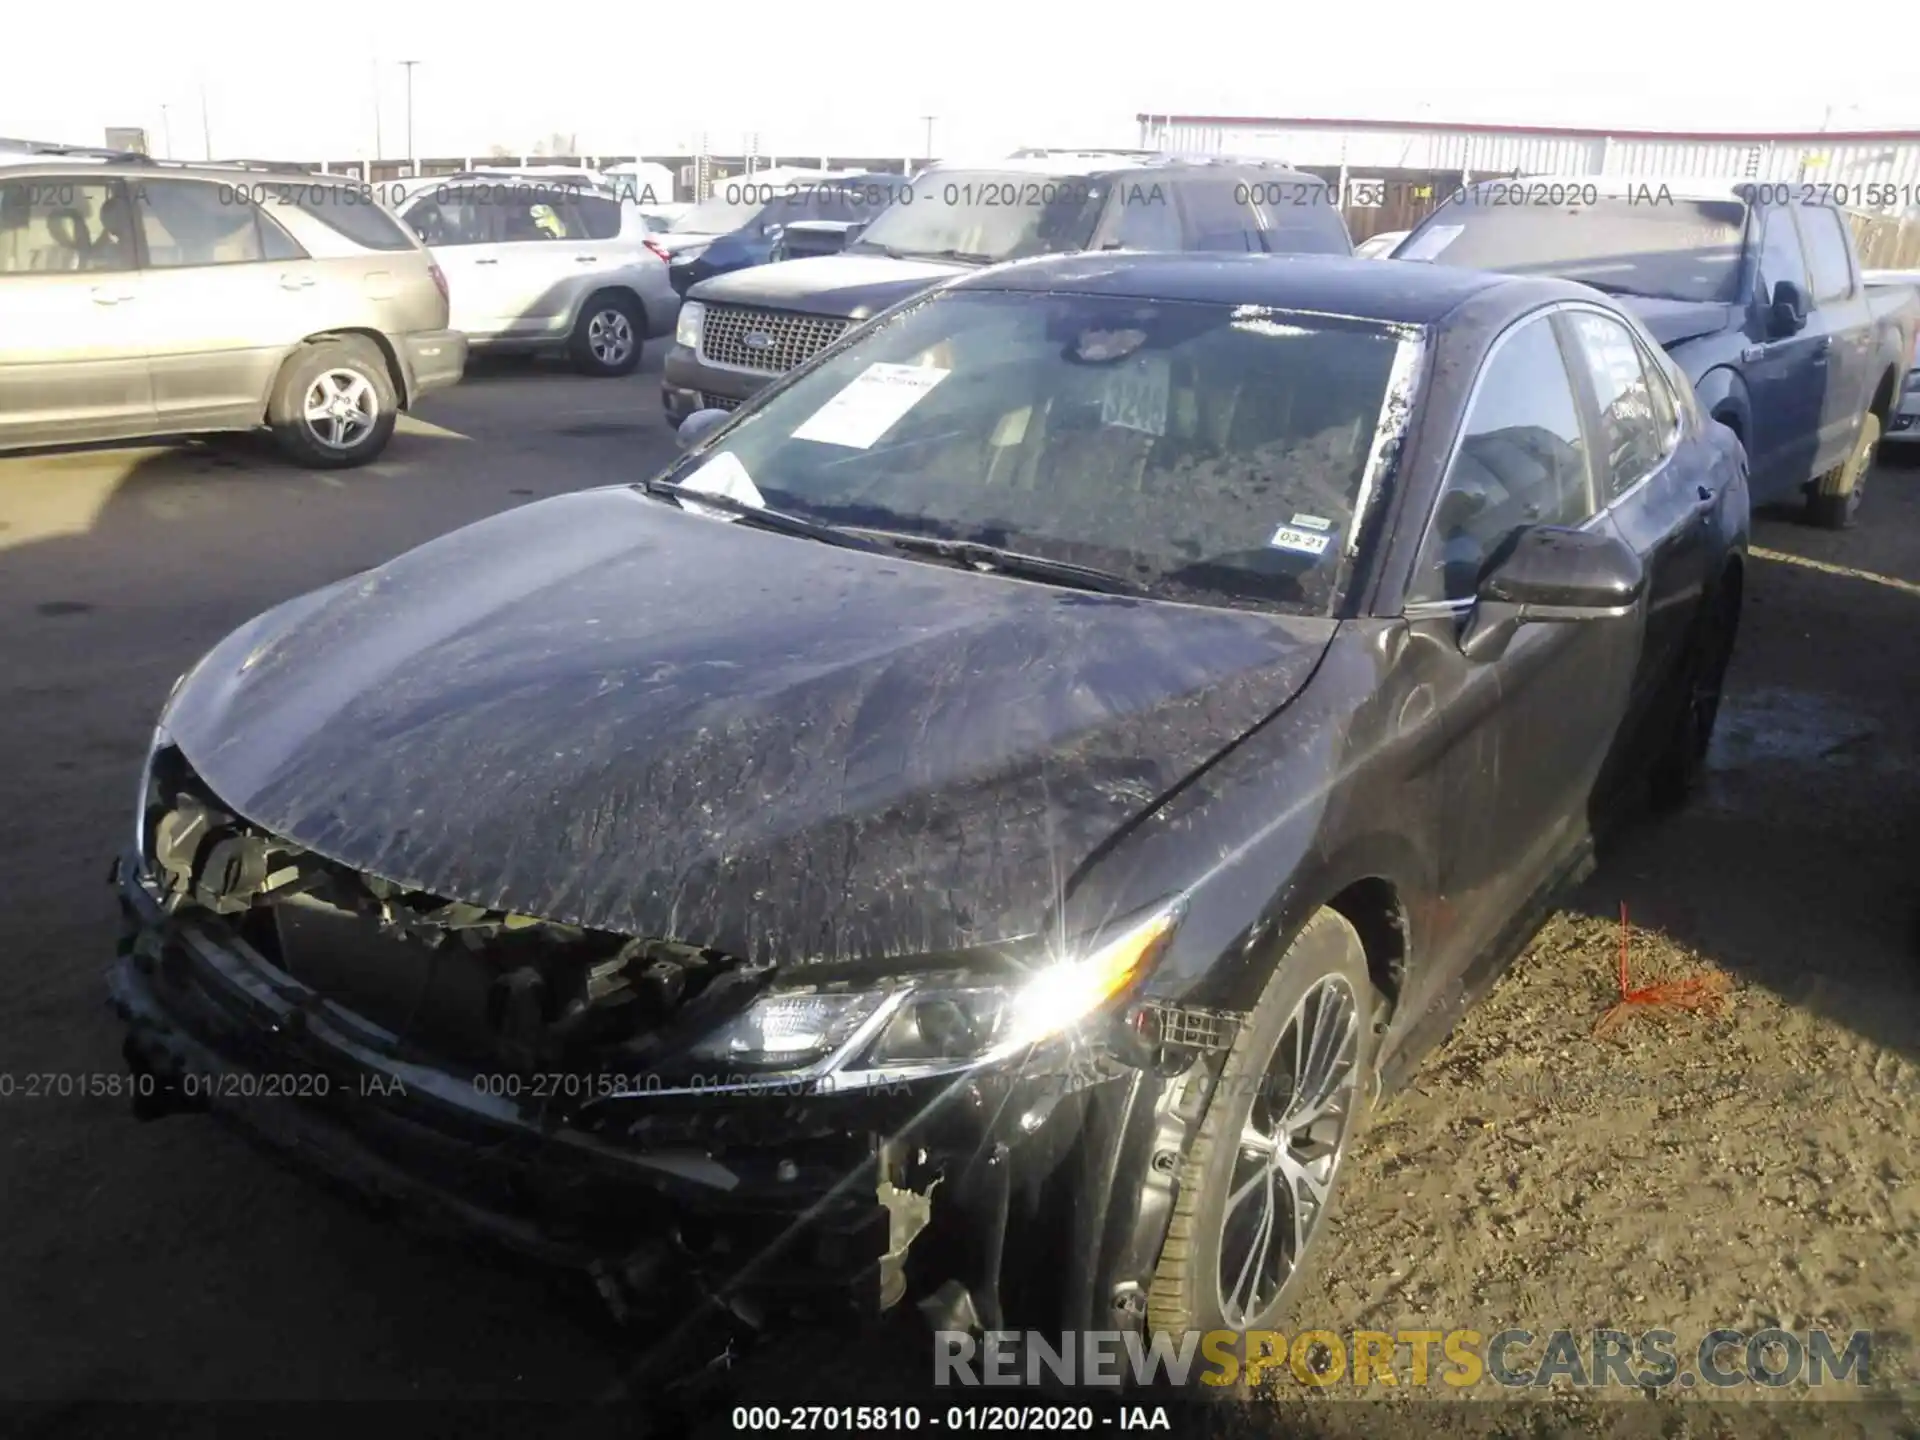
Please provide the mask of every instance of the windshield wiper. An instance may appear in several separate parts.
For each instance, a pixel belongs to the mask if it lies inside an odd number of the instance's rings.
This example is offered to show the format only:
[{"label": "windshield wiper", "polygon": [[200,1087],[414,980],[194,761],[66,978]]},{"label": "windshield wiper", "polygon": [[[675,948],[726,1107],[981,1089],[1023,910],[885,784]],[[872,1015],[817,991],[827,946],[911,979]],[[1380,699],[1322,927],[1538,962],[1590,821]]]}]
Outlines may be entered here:
[{"label": "windshield wiper", "polygon": [[855,532],[788,512],[751,505],[727,495],[717,494],[677,482],[650,480],[639,483],[638,488],[650,495],[664,496],[726,513],[745,523],[779,533],[811,539],[841,547],[885,554],[889,546]]},{"label": "windshield wiper", "polygon": [[1039,580],[1099,593],[1144,597],[1151,593],[1144,585],[1116,572],[1008,549],[976,541],[954,540],[903,532],[862,528],[856,533],[874,538],[896,549],[1016,577]]},{"label": "windshield wiper", "polygon": [[996,263],[996,257],[988,254],[954,249],[905,252],[893,258],[918,258],[950,261],[969,264],[988,265]]}]

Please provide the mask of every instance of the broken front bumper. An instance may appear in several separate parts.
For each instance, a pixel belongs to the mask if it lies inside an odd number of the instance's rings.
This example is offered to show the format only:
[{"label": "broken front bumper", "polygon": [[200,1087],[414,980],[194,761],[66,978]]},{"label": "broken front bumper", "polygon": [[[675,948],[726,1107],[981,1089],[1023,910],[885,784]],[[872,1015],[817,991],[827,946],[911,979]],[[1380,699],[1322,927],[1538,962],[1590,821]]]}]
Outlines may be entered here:
[{"label": "broken front bumper", "polygon": [[999,1323],[1006,1277],[1051,1254],[1044,1308],[1050,1319],[1107,1324],[1129,1317],[1158,1248],[1172,1194],[1159,1079],[1093,1063],[985,1071],[866,1093],[813,1096],[780,1085],[730,1095],[595,1091],[592,1077],[473,1074],[436,1063],[381,1027],[321,996],[261,954],[226,920],[201,912],[167,918],[131,854],[115,873],[124,921],[121,957],[108,976],[112,1006],[130,1027],[125,1049],[146,1115],[209,1109],[298,1160],[439,1228],[484,1235],[528,1256],[588,1273],[618,1312],[682,1303],[689,1292],[769,1308],[876,1310],[958,1280],[985,1324]]}]

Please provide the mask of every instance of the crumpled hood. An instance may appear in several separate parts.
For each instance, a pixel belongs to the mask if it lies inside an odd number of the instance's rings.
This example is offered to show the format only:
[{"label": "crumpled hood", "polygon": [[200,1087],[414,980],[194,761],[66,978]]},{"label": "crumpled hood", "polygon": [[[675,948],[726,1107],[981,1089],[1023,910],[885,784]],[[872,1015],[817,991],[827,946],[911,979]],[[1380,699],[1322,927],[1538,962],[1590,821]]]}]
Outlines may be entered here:
[{"label": "crumpled hood", "polygon": [[782,309],[861,320],[970,268],[964,265],[908,260],[895,260],[883,255],[844,255],[836,254],[780,262],[706,279],[691,289],[687,297],[698,301]]},{"label": "crumpled hood", "polygon": [[677,939],[780,961],[940,951],[1035,931],[1067,878],[1104,839],[1296,693],[1323,654],[1336,622],[1102,596],[837,548],[692,515],[620,487],[553,498],[456,531],[371,571],[265,614],[218,645],[180,688],[164,724],[214,795],[259,826],[350,866],[444,897],[629,934]]},{"label": "crumpled hood", "polygon": [[1622,295],[1615,298],[1620,305],[1634,313],[1663,347],[1671,347],[1689,339],[1722,332],[1741,324],[1741,317],[1736,307],[1719,302],[1704,302]]}]

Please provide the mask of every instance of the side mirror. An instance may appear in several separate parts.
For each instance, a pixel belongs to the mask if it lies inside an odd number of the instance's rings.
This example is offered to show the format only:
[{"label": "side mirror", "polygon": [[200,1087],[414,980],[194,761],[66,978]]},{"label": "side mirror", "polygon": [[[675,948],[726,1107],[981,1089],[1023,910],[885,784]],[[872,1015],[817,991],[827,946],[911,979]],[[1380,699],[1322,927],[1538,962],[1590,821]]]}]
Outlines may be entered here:
[{"label": "side mirror", "polygon": [[1805,293],[1799,285],[1791,281],[1779,281],[1774,285],[1769,308],[1768,326],[1770,338],[1784,338],[1799,333],[1805,326],[1809,309]]},{"label": "side mirror", "polygon": [[687,416],[678,427],[676,434],[678,447],[684,451],[693,449],[708,435],[731,418],[731,412],[715,408],[697,410]]},{"label": "side mirror", "polygon": [[1461,638],[1462,653],[1475,662],[1498,659],[1523,624],[1581,622],[1629,615],[1645,588],[1645,573],[1637,553],[1614,534],[1543,525],[1522,529],[1479,586],[1471,619]]}]

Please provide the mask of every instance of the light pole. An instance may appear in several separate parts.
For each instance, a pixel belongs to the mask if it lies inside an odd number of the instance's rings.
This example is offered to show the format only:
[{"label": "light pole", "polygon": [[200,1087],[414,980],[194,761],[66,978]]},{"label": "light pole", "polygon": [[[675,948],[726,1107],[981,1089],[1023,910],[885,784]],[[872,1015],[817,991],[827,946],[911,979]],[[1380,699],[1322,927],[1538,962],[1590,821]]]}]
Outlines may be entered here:
[{"label": "light pole", "polygon": [[205,82],[203,77],[200,87],[200,97],[203,127],[203,142],[205,150],[205,159],[211,163],[213,153],[211,143],[207,96]]},{"label": "light pole", "polygon": [[172,159],[171,151],[172,147],[169,111],[169,107],[163,103],[160,108],[162,113],[164,158]]},{"label": "light pole", "polygon": [[407,73],[406,92],[406,111],[407,153],[409,176],[418,175],[414,149],[413,127],[412,70],[419,62],[415,60],[405,60],[400,62],[405,68]]},{"label": "light pole", "polygon": [[376,163],[384,158],[384,153],[380,96],[380,83],[379,62],[375,60],[372,67],[373,94],[372,92],[375,133],[375,158]]},{"label": "light pole", "polygon": [[931,165],[934,159],[933,148],[933,136],[934,124],[938,117],[933,115],[926,115],[921,117],[924,121],[926,126],[926,142],[925,155],[926,163]]}]

